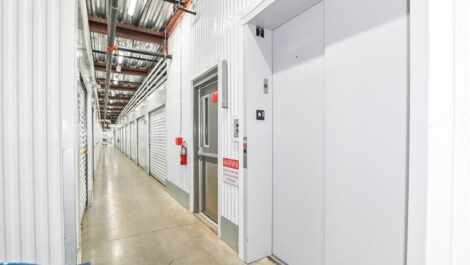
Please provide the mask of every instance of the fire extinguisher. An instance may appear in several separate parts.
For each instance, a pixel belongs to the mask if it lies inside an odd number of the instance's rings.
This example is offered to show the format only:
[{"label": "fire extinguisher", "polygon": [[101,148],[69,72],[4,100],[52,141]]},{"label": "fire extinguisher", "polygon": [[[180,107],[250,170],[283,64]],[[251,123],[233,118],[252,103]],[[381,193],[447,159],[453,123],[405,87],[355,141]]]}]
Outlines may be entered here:
[{"label": "fire extinguisher", "polygon": [[186,144],[184,141],[181,146],[180,159],[180,165],[187,165],[187,149]]}]

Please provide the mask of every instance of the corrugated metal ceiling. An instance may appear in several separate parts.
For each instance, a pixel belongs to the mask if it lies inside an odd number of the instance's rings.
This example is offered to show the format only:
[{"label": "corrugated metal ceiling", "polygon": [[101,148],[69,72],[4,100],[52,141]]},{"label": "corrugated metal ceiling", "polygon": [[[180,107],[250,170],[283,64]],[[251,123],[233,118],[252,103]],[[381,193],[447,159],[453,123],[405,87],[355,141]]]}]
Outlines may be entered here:
[{"label": "corrugated metal ceiling", "polygon": [[[174,13],[174,5],[160,0],[119,0],[119,6],[118,23],[131,24],[138,27],[163,32]],[[119,65],[126,67],[151,70],[155,67],[156,63],[160,58],[142,54],[119,51],[116,54],[124,56],[113,56],[113,65]],[[107,35],[91,31],[90,36],[94,62],[104,64],[106,56]],[[159,52],[163,52],[163,48],[158,44],[128,39],[120,37],[116,37],[116,45],[119,47],[124,47],[142,51]],[[109,11],[110,0],[86,0],[88,15],[93,17],[106,18]],[[125,84],[130,83],[134,85],[141,83],[145,80],[146,76],[132,75],[113,73],[111,77],[112,83],[119,84]],[[135,92],[127,91],[110,90],[110,94],[132,95]],[[105,79],[105,72],[95,70],[95,76],[97,80],[101,80]],[[99,92],[104,93],[104,89],[99,89]],[[133,13],[128,11],[133,9]]]},{"label": "corrugated metal ceiling", "polygon": [[[130,24],[141,27],[158,31],[164,31],[165,27],[172,15],[173,11],[173,5],[161,0],[119,0],[119,9],[118,22]],[[105,18],[109,8],[109,0],[87,0],[87,4],[88,14],[97,17]],[[131,3],[135,2],[135,8],[131,16],[128,11]]]}]

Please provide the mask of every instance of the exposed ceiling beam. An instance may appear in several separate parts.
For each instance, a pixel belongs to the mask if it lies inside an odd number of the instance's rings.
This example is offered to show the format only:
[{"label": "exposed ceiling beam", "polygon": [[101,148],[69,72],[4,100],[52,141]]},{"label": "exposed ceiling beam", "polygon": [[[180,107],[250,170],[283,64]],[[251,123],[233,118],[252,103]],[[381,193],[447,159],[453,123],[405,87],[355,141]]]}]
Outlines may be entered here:
[{"label": "exposed ceiling beam", "polygon": [[[175,11],[175,13],[168,23],[166,29],[168,36],[171,36],[174,31],[175,30],[177,25],[182,18],[185,12],[185,11],[178,8],[176,8]],[[181,6],[185,9],[189,9],[190,6],[192,1],[190,0],[186,0],[185,2],[184,0]]]},{"label": "exposed ceiling beam", "polygon": [[[123,104],[119,104],[113,103],[112,104],[108,104],[109,106],[108,105],[108,110],[113,109],[123,109],[127,103]],[[101,105],[100,108],[104,109],[103,105]]]},{"label": "exposed ceiling beam", "polygon": [[[110,114],[110,117],[114,117],[112,116],[114,115],[118,116],[120,113],[121,112],[111,112],[109,111],[106,113]],[[102,112],[104,112],[103,110]]]},{"label": "exposed ceiling beam", "polygon": [[[148,69],[142,69],[129,67],[123,66],[121,68],[121,72],[117,72],[116,70],[116,66],[113,66],[112,68],[112,72],[126,75],[137,75],[144,76],[148,75],[149,71]],[[96,71],[100,71],[104,72],[106,71],[106,67],[105,63],[95,62],[94,65]]]},{"label": "exposed ceiling beam", "polygon": [[[116,107],[112,108],[108,107],[108,111],[111,110],[117,110],[122,111],[124,107],[120,106],[121,107]],[[102,106],[99,107],[101,108],[99,109],[104,110],[104,107]]]},{"label": "exposed ceiling beam", "polygon": [[[128,104],[126,103],[119,103],[113,102],[115,103],[108,103],[108,106],[115,107],[115,108],[120,107],[124,107]],[[109,107],[108,109],[110,109]]]},{"label": "exposed ceiling beam", "polygon": [[[121,111],[107,111],[107,113],[109,113],[119,115]],[[104,110],[101,110],[101,112],[104,112]]]},{"label": "exposed ceiling beam", "polygon": [[[130,92],[134,92],[139,88],[136,86],[131,86],[115,85],[111,84],[109,89],[111,90],[124,91]],[[102,88],[104,88],[104,84],[101,84]]]},{"label": "exposed ceiling beam", "polygon": [[118,51],[122,51],[139,54],[144,55],[153,56],[166,59],[172,59],[172,57],[171,55],[167,55],[163,53],[158,52],[154,52],[150,51],[140,50],[124,47],[120,47],[119,46]]},{"label": "exposed ceiling beam", "polygon": [[[137,86],[137,87],[141,85],[143,83],[139,82],[125,81],[119,81],[118,85],[128,85]],[[103,85],[105,84],[105,79],[103,78],[96,78],[96,81]]]},{"label": "exposed ceiling beam", "polygon": [[[152,58],[145,58],[132,56],[124,55],[116,53],[113,53],[114,57],[116,57],[120,56],[124,58],[131,59],[139,60],[144,61],[158,63],[159,61]],[[106,53],[105,51],[93,50],[93,53],[101,54],[106,55]],[[143,54],[146,55],[148,54]]]},{"label": "exposed ceiling beam", "polygon": [[[116,26],[116,36],[128,39],[158,44],[164,46],[166,42],[165,40],[166,38],[165,33],[128,24],[118,23]],[[88,16],[89,24],[90,31],[107,35],[107,19],[92,16]]]},{"label": "exposed ceiling beam", "polygon": [[[113,100],[122,100],[127,101],[131,99],[131,96],[108,96],[108,99]],[[100,99],[101,100],[99,101],[104,100],[104,94],[99,93],[101,94],[99,94]]]},{"label": "exposed ceiling beam", "polygon": [[[111,108],[108,108],[108,112],[119,112],[119,113],[123,110],[120,108],[113,108],[115,109]],[[104,109],[101,105],[100,109],[103,113]]]},{"label": "exposed ceiling beam", "polygon": [[108,115],[109,113],[109,118],[113,118],[119,116],[120,113],[118,112],[107,112]]}]

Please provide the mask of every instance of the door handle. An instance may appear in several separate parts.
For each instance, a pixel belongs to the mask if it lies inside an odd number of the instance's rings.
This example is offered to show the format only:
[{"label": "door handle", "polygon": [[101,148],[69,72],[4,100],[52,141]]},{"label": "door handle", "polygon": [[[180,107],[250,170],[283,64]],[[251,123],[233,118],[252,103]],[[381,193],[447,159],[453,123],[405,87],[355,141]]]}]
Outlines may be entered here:
[{"label": "door handle", "polygon": [[209,157],[214,158],[218,158],[218,156],[216,154],[206,153],[200,150],[198,150],[198,154],[199,160],[201,156]]}]

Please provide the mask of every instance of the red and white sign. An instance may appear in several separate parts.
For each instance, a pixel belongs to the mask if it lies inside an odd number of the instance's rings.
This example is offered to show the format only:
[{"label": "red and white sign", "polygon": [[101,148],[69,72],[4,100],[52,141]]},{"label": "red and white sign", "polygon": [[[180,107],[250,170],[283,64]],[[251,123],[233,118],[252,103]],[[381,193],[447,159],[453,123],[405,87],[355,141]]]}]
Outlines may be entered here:
[{"label": "red and white sign", "polygon": [[223,178],[225,183],[238,187],[239,185],[239,160],[236,160],[227,158],[223,158],[223,174],[224,178]]}]

